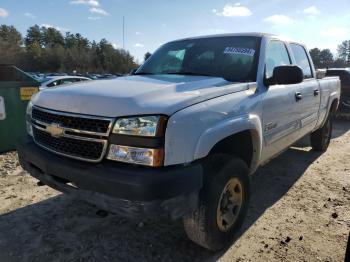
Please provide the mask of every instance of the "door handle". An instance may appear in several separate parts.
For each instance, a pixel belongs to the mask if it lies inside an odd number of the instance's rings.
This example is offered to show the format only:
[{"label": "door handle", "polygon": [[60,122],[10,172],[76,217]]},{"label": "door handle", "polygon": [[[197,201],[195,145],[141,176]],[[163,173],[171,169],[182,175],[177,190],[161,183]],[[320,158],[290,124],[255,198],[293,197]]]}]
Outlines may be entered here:
[{"label": "door handle", "polygon": [[302,99],[302,94],[300,92],[296,92],[295,94],[295,98],[297,102],[298,101]]},{"label": "door handle", "polygon": [[320,91],[317,89],[315,89],[314,92],[314,96],[318,96]]}]

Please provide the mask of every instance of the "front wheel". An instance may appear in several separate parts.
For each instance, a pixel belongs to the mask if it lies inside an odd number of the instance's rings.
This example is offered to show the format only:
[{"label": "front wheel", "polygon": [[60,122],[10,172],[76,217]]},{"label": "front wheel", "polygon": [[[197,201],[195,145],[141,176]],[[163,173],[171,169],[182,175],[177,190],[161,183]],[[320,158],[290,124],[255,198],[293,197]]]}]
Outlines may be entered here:
[{"label": "front wheel", "polygon": [[332,121],[330,116],[328,116],[326,121],[323,126],[314,132],[310,134],[311,145],[313,149],[313,150],[318,151],[325,152],[329,146],[332,134]]},{"label": "front wheel", "polygon": [[204,165],[204,169],[205,177],[204,186],[200,194],[200,204],[199,209],[183,218],[184,227],[188,237],[197,244],[213,251],[221,249],[232,242],[236,232],[240,227],[246,215],[249,201],[249,189],[250,185],[249,181],[248,170],[246,163],[240,159],[223,154],[217,154],[209,157]]}]

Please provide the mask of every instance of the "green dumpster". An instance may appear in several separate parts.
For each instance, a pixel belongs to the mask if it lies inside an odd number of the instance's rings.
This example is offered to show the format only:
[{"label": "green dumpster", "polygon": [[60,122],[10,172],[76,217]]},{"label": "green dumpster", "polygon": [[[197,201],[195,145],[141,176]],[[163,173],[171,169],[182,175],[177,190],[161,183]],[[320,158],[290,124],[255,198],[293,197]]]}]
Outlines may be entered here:
[{"label": "green dumpster", "polygon": [[18,141],[26,133],[25,114],[27,104],[34,93],[38,92],[38,88],[40,83],[21,70],[14,66],[8,65],[0,65],[0,152],[3,152],[15,149]]}]

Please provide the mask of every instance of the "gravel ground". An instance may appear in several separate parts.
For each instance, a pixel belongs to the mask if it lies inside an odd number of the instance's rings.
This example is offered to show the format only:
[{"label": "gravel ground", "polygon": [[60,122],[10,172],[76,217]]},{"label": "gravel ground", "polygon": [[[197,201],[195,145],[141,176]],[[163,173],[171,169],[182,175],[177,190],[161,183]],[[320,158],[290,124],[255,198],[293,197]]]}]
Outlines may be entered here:
[{"label": "gravel ground", "polygon": [[0,178],[2,178],[2,176],[5,176],[13,173],[19,166],[17,155],[17,153],[15,152],[11,152],[4,154],[0,154]]},{"label": "gravel ground", "polygon": [[0,261],[113,261],[212,261],[216,260],[229,261],[344,261],[347,238],[350,228],[350,122],[337,120],[334,126],[333,140],[327,152],[322,154],[311,151],[310,147],[293,147],[259,170],[252,180],[252,200],[246,221],[234,242],[229,249],[216,253],[209,252],[188,241],[182,227],[181,222],[171,223],[163,221],[151,222],[129,221],[114,215],[98,212],[97,208],[71,198],[45,186],[40,187],[36,186],[37,180],[28,176],[19,166],[15,152],[0,155]]}]

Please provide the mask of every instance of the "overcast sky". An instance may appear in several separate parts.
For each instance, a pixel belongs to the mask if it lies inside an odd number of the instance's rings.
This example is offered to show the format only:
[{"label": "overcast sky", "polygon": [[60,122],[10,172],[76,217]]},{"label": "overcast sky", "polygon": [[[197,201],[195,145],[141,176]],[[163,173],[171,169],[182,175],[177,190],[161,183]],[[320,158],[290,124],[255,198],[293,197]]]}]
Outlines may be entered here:
[{"label": "overcast sky", "polygon": [[162,44],[168,41],[189,36],[236,32],[266,32],[284,36],[286,38],[301,41],[311,48],[315,47],[328,48],[335,52],[338,44],[342,41],[350,38],[350,0],[258,0],[233,1],[221,0],[210,1],[206,0],[44,0],[0,0],[0,24],[14,25],[24,35],[28,27],[35,24],[55,27],[63,33],[67,31],[75,33],[79,32],[91,40],[107,39],[116,47],[122,47],[122,17],[125,16],[126,28],[126,37],[125,46],[139,61],[143,61],[143,55],[148,51],[152,52]]}]

